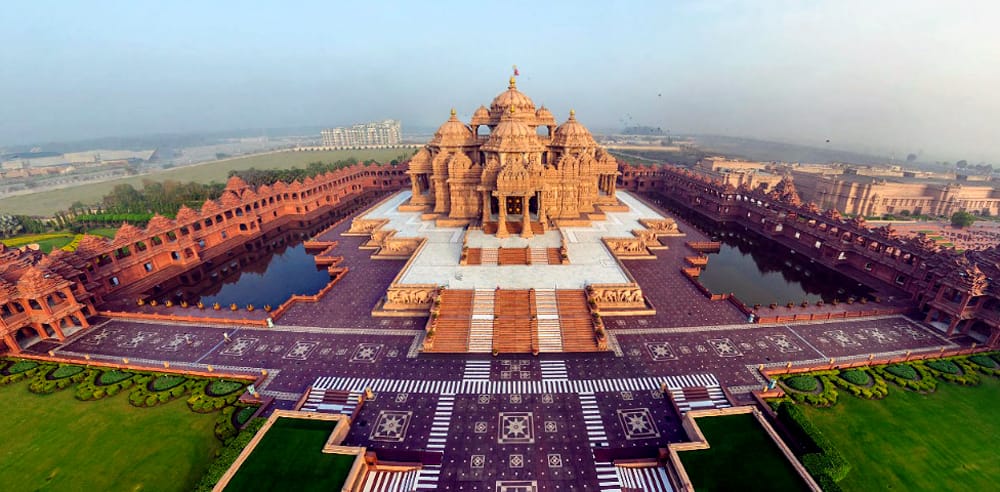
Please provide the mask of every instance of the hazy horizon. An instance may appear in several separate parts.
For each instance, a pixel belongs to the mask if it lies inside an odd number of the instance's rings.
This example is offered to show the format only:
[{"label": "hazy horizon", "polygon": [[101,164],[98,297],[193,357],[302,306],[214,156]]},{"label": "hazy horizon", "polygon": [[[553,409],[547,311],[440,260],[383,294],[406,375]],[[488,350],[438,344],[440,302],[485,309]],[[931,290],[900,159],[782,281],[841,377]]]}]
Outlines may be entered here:
[{"label": "hazy horizon", "polygon": [[6,117],[0,121],[0,145],[165,133],[215,132],[247,128],[330,126],[395,117],[411,127],[432,127],[444,121],[453,106],[464,119],[504,89],[514,63],[520,68],[519,88],[563,121],[572,107],[583,124],[596,128],[618,128],[628,124],[656,126],[675,133],[729,135],[880,154],[920,153],[922,160],[1000,161],[1000,150],[991,145],[999,133],[1000,35],[990,23],[1000,15],[1000,5],[988,2],[837,2],[818,5],[795,2],[606,2],[596,6],[559,2],[529,3],[509,2],[359,5],[309,2],[292,6],[181,2],[159,4],[18,2],[17,15],[0,33],[6,77],[0,79]]}]

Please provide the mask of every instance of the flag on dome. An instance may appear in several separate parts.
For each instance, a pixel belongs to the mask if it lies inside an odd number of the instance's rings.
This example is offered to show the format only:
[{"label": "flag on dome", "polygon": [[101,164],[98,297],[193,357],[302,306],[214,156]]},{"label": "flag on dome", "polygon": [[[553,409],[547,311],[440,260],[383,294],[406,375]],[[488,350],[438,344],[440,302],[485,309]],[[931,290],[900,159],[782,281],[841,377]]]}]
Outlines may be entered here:
[{"label": "flag on dome", "polygon": [[519,72],[517,66],[515,65],[512,66],[513,70],[513,75],[516,76],[514,77],[519,76]]}]

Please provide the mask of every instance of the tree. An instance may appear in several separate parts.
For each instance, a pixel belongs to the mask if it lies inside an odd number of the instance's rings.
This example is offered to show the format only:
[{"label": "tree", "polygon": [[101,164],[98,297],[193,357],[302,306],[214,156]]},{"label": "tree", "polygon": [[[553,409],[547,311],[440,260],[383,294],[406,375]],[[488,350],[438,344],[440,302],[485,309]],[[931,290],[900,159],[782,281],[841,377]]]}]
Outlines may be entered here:
[{"label": "tree", "polygon": [[906,160],[909,163],[915,162],[918,156],[916,155],[917,154],[911,153],[907,155]]},{"label": "tree", "polygon": [[954,213],[951,217],[951,225],[957,228],[962,228],[970,226],[976,221],[976,217],[968,212],[963,211],[959,211]]},{"label": "tree", "polygon": [[956,167],[959,169],[965,169],[969,166],[967,160],[960,160],[956,162]]}]

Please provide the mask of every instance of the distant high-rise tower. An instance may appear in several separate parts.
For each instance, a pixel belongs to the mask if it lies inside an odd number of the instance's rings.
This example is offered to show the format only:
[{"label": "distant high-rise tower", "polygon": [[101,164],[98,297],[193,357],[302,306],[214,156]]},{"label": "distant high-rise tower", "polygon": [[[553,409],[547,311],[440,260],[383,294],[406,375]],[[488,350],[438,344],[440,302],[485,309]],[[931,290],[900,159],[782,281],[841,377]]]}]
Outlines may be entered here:
[{"label": "distant high-rise tower", "polygon": [[397,120],[386,120],[379,122],[373,122],[353,125],[349,127],[340,127],[322,130],[321,134],[324,147],[346,148],[368,146],[392,146],[401,144],[401,123]]}]

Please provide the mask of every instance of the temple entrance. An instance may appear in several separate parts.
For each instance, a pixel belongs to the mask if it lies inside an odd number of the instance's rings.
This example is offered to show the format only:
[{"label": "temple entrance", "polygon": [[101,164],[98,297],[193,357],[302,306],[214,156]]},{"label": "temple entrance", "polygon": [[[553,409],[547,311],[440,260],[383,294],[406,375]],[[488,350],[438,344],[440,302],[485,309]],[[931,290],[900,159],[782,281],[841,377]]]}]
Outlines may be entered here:
[{"label": "temple entrance", "polygon": [[491,195],[490,200],[490,211],[491,215],[495,215],[499,213],[499,202],[497,197]]},{"label": "temple entrance", "polygon": [[524,207],[523,197],[519,196],[514,196],[510,197],[506,197],[506,213],[510,215],[522,215]]},{"label": "temple entrance", "polygon": [[538,199],[536,195],[532,195],[528,201],[528,212],[537,218],[538,208]]}]

